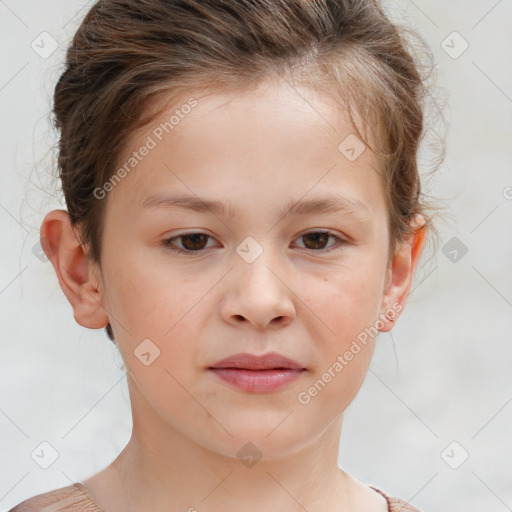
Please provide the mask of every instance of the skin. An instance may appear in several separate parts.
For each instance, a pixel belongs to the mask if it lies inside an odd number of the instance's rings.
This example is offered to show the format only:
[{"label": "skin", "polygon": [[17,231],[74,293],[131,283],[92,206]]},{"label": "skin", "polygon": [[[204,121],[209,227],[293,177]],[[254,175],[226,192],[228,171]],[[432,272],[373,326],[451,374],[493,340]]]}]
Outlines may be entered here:
[{"label": "skin", "polygon": [[[102,328],[110,321],[126,367],[133,415],[133,432],[128,444],[111,466],[83,482],[97,502],[109,512],[125,510],[184,511],[322,511],[387,511],[385,499],[337,466],[343,413],[359,391],[368,370],[377,337],[370,337],[359,353],[307,404],[300,403],[297,396],[316,382],[361,333],[389,311],[404,308],[425,235],[425,226],[401,246],[388,264],[389,238],[384,190],[373,153],[368,149],[351,162],[337,148],[353,130],[340,109],[311,89],[274,80],[237,94],[192,95],[199,103],[106,197],[107,205],[100,265],[86,257],[87,247],[80,246],[65,211],[55,210],[46,215],[40,231],[43,244],[79,324],[89,328]],[[262,354],[273,350],[300,362],[307,370],[282,390],[252,394],[233,388],[206,369],[217,361],[238,352]],[[155,193],[183,193],[234,204],[240,212],[233,218],[172,208],[142,208],[142,200]],[[276,214],[287,202],[326,196],[332,194],[364,202],[368,211],[325,213],[287,217]],[[122,164],[175,109],[176,104],[146,128],[133,133],[118,161]],[[188,232],[201,232],[211,236],[199,243],[175,238],[176,247],[199,248],[203,251],[179,255],[163,244],[163,240]],[[143,339],[151,339],[161,354],[147,367],[133,354]],[[242,259],[235,249],[250,235],[264,250],[251,264]],[[263,455],[250,469],[241,463],[236,453],[250,440]],[[318,243],[303,233],[329,230],[346,243],[329,238]],[[396,312],[394,318],[379,324],[379,332],[390,331],[401,313]],[[425,220],[418,216],[413,227],[420,228]]]}]

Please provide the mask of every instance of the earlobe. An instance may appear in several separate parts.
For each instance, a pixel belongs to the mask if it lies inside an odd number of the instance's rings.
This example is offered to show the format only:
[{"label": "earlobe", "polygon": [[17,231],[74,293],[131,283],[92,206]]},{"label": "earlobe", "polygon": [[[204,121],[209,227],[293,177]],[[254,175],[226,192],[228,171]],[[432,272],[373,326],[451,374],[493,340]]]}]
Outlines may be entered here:
[{"label": "earlobe", "polygon": [[412,226],[413,232],[408,241],[401,246],[394,257],[388,272],[388,286],[384,293],[382,304],[381,317],[384,321],[384,327],[379,331],[386,332],[391,330],[405,306],[410,290],[412,279],[424,245],[427,229],[424,217],[419,214]]},{"label": "earlobe", "polygon": [[90,270],[90,264],[83,246],[80,244],[70,220],[69,214],[64,210],[53,210],[46,215],[41,226],[40,235],[42,248],[55,269],[61,288],[73,308],[75,320],[82,326],[93,329],[102,328],[110,321],[105,308],[104,299],[97,276]]}]

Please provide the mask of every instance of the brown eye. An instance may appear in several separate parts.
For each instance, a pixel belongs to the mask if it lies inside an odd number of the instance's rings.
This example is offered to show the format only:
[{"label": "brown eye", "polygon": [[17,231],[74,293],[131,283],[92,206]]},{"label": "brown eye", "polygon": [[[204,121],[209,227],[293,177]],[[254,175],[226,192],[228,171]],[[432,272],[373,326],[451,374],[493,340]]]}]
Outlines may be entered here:
[{"label": "brown eye", "polygon": [[307,249],[320,249],[325,248],[325,244],[328,242],[330,235],[324,232],[318,232],[316,233],[310,233],[302,236],[302,240],[310,240],[310,245],[307,243],[305,243]]},{"label": "brown eye", "polygon": [[188,250],[200,250],[204,248],[206,244],[205,243],[207,240],[208,236],[201,233],[196,234],[187,235],[180,237],[183,238],[183,246]]},{"label": "brown eye", "polygon": [[[179,235],[165,240],[163,242],[164,245],[177,252],[199,252],[203,250],[206,246],[208,239],[213,238],[208,235],[203,233],[191,233]],[[182,240],[182,247],[176,246],[175,240]]]},{"label": "brown eye", "polygon": [[[331,250],[337,246],[341,246],[346,243],[346,242],[339,237],[331,233],[323,231],[317,231],[315,232],[311,232],[304,234],[298,238],[304,242],[305,249],[310,250],[317,252],[327,252]],[[328,240],[331,238],[335,239],[338,242],[327,247]]]}]

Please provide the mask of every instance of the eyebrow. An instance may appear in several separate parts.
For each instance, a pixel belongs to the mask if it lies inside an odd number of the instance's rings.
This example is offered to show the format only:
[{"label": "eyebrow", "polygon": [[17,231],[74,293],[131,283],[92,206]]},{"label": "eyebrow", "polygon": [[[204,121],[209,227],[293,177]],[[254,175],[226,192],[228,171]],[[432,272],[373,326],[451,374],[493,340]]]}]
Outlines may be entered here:
[{"label": "eyebrow", "polygon": [[[331,195],[307,200],[303,199],[296,201],[289,201],[277,214],[278,218],[289,216],[304,216],[323,213],[341,213],[363,217],[367,217],[370,212],[370,210],[366,204],[359,200],[350,199],[342,196]],[[219,201],[213,200],[202,199],[198,197],[187,195],[176,195],[168,196],[157,194],[153,194],[142,201],[142,207],[146,209],[155,208],[180,208],[202,213],[212,214],[221,217],[226,217],[233,218],[239,216],[239,210],[231,203],[225,204]]]}]

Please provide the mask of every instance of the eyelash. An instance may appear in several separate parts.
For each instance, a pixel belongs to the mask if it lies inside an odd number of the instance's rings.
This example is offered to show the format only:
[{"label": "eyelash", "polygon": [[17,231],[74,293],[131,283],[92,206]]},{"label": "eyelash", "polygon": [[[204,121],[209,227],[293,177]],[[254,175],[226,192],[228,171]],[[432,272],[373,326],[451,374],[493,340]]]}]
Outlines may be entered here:
[{"label": "eyelash", "polygon": [[[164,246],[174,252],[184,254],[191,255],[195,253],[201,253],[205,251],[205,249],[194,251],[179,248],[173,245],[174,240],[184,238],[193,235],[204,235],[210,239],[214,237],[201,232],[187,232],[161,241]],[[317,234],[325,234],[337,240],[335,245],[327,249],[309,249],[305,248],[304,250],[316,253],[325,253],[341,249],[349,242],[328,231],[312,231],[302,234],[297,238],[301,238],[308,235]]]}]

